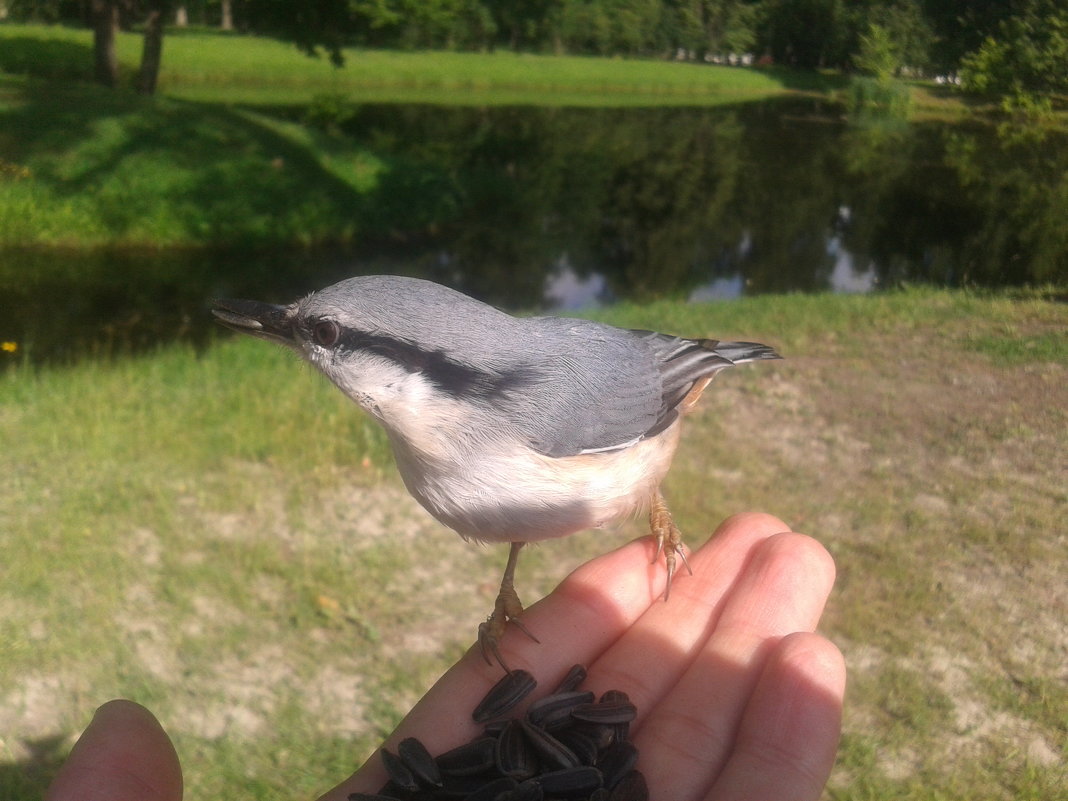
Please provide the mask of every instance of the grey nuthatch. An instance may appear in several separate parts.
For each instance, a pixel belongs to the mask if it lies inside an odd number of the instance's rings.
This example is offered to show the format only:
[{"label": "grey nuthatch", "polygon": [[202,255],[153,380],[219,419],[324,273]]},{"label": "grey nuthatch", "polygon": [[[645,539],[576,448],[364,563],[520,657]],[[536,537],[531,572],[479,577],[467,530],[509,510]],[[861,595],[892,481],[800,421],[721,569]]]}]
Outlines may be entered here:
[{"label": "grey nuthatch", "polygon": [[513,586],[514,568],[522,544],[596,528],[648,508],[651,530],[667,564],[667,597],[678,554],[686,563],[681,538],[659,489],[679,441],[680,421],[719,370],[744,362],[780,358],[772,348],[761,344],[684,338],[648,331],[626,330],[587,320],[550,317],[516,318],[443,286],[422,280],[391,275],[350,278],[284,307],[246,300],[217,300],[212,312],[227,327],[293,348],[385,427],[405,486],[431,515],[469,540],[511,543],[508,562],[492,615],[479,627],[479,642],[487,662],[491,653],[507,671],[497,646],[508,621],[516,622],[523,609]]}]

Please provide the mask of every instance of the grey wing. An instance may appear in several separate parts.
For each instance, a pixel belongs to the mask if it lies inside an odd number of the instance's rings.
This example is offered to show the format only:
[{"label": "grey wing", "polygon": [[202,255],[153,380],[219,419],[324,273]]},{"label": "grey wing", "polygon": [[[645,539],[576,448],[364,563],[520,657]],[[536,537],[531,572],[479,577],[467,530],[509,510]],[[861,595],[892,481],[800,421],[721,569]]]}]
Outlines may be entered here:
[{"label": "grey wing", "polygon": [[655,356],[640,340],[624,330],[587,321],[540,318],[536,338],[529,350],[525,381],[498,400],[516,432],[540,453],[554,457],[572,456],[585,452],[609,450],[637,441],[657,422],[662,404],[661,382]]},{"label": "grey wing", "polygon": [[553,346],[539,350],[537,364],[527,374],[533,378],[507,398],[505,405],[515,428],[538,452],[555,457],[618,449],[665,430],[678,416],[678,406],[698,381],[736,363],[779,357],[771,348],[759,344],[686,339],[647,331],[629,331],[586,321],[563,320],[543,333]]}]

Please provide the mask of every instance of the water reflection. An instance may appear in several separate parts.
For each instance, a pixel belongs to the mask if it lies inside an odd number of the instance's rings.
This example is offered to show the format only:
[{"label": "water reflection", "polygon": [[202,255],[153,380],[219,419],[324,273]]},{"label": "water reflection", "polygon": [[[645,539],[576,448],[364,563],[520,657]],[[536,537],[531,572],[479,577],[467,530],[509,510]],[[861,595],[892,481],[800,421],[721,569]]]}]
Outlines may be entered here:
[{"label": "water reflection", "polygon": [[576,274],[565,254],[558,263],[555,271],[548,276],[543,297],[543,304],[549,311],[564,312],[598,307],[610,303],[613,299],[607,289],[607,279],[602,275],[595,272],[582,278]]},{"label": "water reflection", "polygon": [[687,299],[691,302],[708,302],[718,300],[728,300],[740,297],[744,294],[745,286],[744,278],[739,274],[727,277],[717,278],[692,290]]},{"label": "water reflection", "polygon": [[[790,101],[727,108],[609,109],[486,109],[389,106],[360,107],[344,130],[386,164],[367,196],[338,211],[354,218],[357,244],[289,253],[257,250],[118,252],[25,251],[0,253],[0,341],[18,342],[32,360],[67,359],[85,353],[126,352],[178,337],[204,342],[212,330],[206,310],[210,297],[235,294],[282,302],[356,272],[415,274],[444,282],[506,308],[566,311],[621,299],[672,297],[706,300],[766,292],[803,291],[864,292],[905,281],[990,285],[1068,280],[1068,143],[1063,135],[999,138],[996,131],[978,126],[919,125],[857,128],[842,123],[836,110],[811,101]],[[297,117],[299,108],[275,111]]]}]

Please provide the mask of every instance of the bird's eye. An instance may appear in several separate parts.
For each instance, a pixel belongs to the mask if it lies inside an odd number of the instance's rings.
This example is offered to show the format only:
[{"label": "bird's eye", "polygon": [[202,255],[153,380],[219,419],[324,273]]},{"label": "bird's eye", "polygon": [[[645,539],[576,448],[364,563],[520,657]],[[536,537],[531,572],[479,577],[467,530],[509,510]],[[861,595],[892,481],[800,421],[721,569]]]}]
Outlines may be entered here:
[{"label": "bird's eye", "polygon": [[338,341],[340,337],[340,327],[335,321],[324,320],[315,325],[313,331],[315,338],[319,344],[325,347],[333,347]]}]

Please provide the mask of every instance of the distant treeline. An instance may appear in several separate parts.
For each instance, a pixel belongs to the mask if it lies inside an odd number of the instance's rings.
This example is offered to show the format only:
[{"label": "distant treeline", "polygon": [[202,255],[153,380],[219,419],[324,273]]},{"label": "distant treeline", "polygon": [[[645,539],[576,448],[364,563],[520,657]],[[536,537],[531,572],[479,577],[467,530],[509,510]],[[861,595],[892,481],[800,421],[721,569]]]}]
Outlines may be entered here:
[{"label": "distant treeline", "polygon": [[1068,3],[1057,0],[697,0],[292,0],[0,0],[0,17],[92,23],[109,9],[129,28],[157,14],[170,26],[195,24],[284,36],[313,51],[323,49],[339,62],[343,47],[479,50],[505,48],[523,51],[715,61],[731,54],[751,54],[754,61],[798,67],[864,70],[876,47],[878,62],[913,75],[936,75],[963,71],[977,77],[971,88],[998,94],[1020,91],[1047,93],[1068,91]]}]

